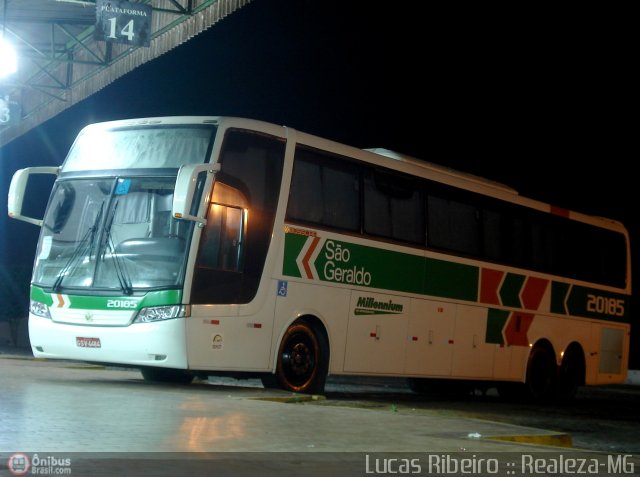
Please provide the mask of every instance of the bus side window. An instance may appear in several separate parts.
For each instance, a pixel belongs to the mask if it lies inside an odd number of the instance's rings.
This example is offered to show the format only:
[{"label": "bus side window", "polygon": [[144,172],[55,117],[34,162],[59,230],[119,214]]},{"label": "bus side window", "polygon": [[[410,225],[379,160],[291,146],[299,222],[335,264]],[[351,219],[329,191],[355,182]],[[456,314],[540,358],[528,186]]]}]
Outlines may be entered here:
[{"label": "bus side window", "polygon": [[313,223],[321,223],[323,215],[322,184],[321,165],[301,160],[296,162],[293,175],[287,213],[290,218]]},{"label": "bus side window", "polygon": [[242,247],[242,234],[244,227],[244,210],[239,208],[212,203],[207,218],[207,227],[201,247],[200,266],[221,270],[236,272],[241,271]]},{"label": "bus side window", "polygon": [[504,255],[503,250],[501,227],[502,216],[494,210],[484,209],[482,213],[483,249],[484,258],[491,260],[498,261],[502,260]]},{"label": "bus side window", "polygon": [[305,146],[298,146],[296,150],[295,161],[287,210],[287,218],[291,220],[297,220],[311,224],[352,231],[359,231],[360,227],[359,174],[358,168],[352,163],[342,161],[330,153],[309,148]]},{"label": "bus side window", "polygon": [[424,202],[421,189],[418,182],[406,177],[379,171],[370,170],[364,173],[364,231],[370,234],[405,242],[420,244],[424,244]]},{"label": "bus side window", "polygon": [[477,256],[479,252],[480,236],[479,212],[473,205],[432,195],[428,195],[428,244],[433,247],[460,253]]},{"label": "bus side window", "polygon": [[228,130],[225,136],[220,154],[221,171],[217,172],[207,215],[207,225],[201,239],[192,289],[191,302],[196,304],[249,303],[255,296],[260,284],[272,234],[279,197],[285,148],[286,144],[284,140],[259,133],[239,130]]}]

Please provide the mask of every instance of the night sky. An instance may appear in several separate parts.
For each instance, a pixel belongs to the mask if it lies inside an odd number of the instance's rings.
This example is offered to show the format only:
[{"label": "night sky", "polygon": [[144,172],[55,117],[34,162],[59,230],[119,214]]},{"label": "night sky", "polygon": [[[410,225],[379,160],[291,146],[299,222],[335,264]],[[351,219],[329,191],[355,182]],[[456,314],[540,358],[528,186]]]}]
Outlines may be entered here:
[{"label": "night sky", "polygon": [[[255,0],[196,38],[116,81],[112,85],[0,149],[2,192],[0,206],[6,211],[6,193],[11,176],[18,167],[60,164],[78,131],[87,124],[105,120],[164,115],[232,115],[270,121],[358,147],[383,147],[506,183],[524,195],[567,208],[622,220],[632,232],[633,246],[640,231],[633,207],[640,194],[627,165],[637,156],[637,147],[632,141],[632,62],[627,58],[625,30],[599,17],[601,12],[517,11],[489,5],[443,7],[421,2],[357,2],[293,0]],[[2,217],[0,221],[0,262],[31,266],[38,228]]]}]

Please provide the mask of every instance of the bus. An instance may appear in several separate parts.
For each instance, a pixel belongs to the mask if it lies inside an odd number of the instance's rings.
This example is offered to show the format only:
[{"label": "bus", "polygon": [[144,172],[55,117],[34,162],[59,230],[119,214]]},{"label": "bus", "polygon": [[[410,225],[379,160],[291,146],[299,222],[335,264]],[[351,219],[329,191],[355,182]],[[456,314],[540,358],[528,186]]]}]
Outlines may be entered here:
[{"label": "bus", "polygon": [[[631,283],[629,237],[623,225],[613,220],[585,215],[524,197],[505,185],[382,149],[362,150],[266,122],[230,117],[163,117],[106,122],[87,126],[79,134],[61,166],[24,168],[14,173],[9,192],[9,216],[41,226],[30,291],[29,338],[35,357],[139,367],[145,380],[189,383],[196,376],[260,377],[265,385],[301,393],[323,393],[327,375],[403,377],[417,392],[442,383],[473,382],[540,399],[574,396],[579,386],[621,383],[626,379],[629,352]],[[53,187],[42,219],[24,213],[31,177],[53,174]]]}]

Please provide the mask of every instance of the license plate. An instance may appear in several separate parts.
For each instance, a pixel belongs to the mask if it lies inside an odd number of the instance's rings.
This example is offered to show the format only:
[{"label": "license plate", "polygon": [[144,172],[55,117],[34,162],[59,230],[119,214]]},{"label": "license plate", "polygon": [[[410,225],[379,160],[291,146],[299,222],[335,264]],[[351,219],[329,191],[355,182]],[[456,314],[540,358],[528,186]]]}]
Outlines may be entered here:
[{"label": "license plate", "polygon": [[99,338],[91,337],[76,337],[76,344],[78,347],[91,348],[101,348],[101,343]]}]

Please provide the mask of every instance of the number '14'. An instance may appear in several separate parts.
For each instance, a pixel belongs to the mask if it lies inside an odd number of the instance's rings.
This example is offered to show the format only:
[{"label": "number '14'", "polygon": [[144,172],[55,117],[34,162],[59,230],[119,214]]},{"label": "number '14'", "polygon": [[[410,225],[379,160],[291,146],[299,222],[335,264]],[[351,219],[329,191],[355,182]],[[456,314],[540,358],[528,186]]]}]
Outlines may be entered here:
[{"label": "number '14'", "polygon": [[[132,19],[124,26],[120,32],[121,35],[127,37],[128,41],[133,41],[134,33],[134,20]],[[116,17],[107,19],[109,23],[109,33],[106,38],[116,39]]]}]

